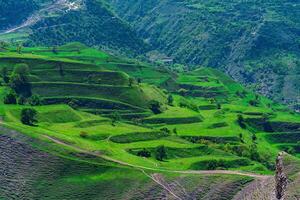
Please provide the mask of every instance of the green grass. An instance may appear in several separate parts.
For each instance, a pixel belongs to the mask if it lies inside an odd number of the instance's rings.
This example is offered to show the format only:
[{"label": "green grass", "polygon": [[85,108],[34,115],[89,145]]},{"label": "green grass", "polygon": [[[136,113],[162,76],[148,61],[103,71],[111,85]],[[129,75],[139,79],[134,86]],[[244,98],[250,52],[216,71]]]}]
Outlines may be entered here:
[{"label": "green grass", "polygon": [[[66,143],[86,150],[100,152],[107,156],[130,164],[159,169],[177,170],[204,169],[209,167],[251,171],[259,173],[270,173],[270,167],[265,163],[272,163],[277,153],[287,141],[282,141],[265,133],[261,128],[249,123],[243,129],[237,122],[238,115],[242,115],[245,120],[258,120],[265,115],[271,116],[270,122],[283,132],[289,132],[299,121],[300,115],[284,111],[285,107],[259,96],[257,106],[249,106],[249,101],[257,98],[254,93],[245,89],[222,73],[210,68],[203,68],[190,72],[175,74],[162,69],[157,69],[151,66],[131,60],[119,58],[75,43],[59,47],[59,54],[54,54],[50,48],[24,48],[22,54],[18,54],[12,50],[8,52],[0,52],[0,68],[6,66],[11,70],[16,63],[28,63],[30,70],[33,93],[41,96],[45,105],[33,107],[38,111],[37,117],[38,121],[37,126],[31,127],[20,124],[20,110],[29,106],[0,104],[0,112],[6,126],[14,128],[34,138],[41,138],[41,135],[48,135]],[[256,144],[261,160],[255,159],[250,160],[247,154],[237,154],[225,148],[226,144],[251,146],[253,133],[257,136]],[[155,159],[156,148],[161,145],[165,145],[168,155],[167,162],[161,162]],[[154,100],[160,102],[162,110],[160,114],[153,114],[149,108],[149,103]],[[136,155],[138,151],[145,148],[153,154],[150,158],[142,158]],[[143,80],[140,84],[135,82],[130,87],[129,82],[130,77]],[[3,98],[8,89],[6,85],[0,88],[0,97]],[[174,98],[173,105],[167,105],[167,97],[171,93]],[[174,83],[165,88],[165,83],[172,76]],[[120,116],[113,124],[112,120],[116,113]],[[186,90],[182,97],[179,88]],[[298,148],[295,143],[291,143],[292,147]],[[281,121],[284,125],[277,125]],[[243,93],[242,97],[237,92]],[[59,71],[63,68],[63,74]],[[73,108],[69,107],[72,103]]]},{"label": "green grass", "polygon": [[157,140],[163,137],[165,137],[168,135],[162,132],[135,132],[133,133],[129,133],[127,134],[114,136],[110,138],[111,141],[117,143],[129,143],[142,141]]}]

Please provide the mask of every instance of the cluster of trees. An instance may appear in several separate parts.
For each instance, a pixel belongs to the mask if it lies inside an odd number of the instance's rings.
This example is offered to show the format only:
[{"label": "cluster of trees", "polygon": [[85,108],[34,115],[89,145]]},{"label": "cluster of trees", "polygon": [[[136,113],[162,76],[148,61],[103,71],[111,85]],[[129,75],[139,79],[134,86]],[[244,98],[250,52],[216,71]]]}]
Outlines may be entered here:
[{"label": "cluster of trees", "polygon": [[[156,160],[161,161],[162,161],[167,158],[167,150],[165,146],[163,145],[156,147],[155,152],[154,151]],[[144,148],[144,149],[141,150],[137,152],[137,156],[148,158],[151,157],[152,154],[150,150]]]},{"label": "cluster of trees", "polygon": [[[13,73],[9,74],[9,70],[5,67],[2,68],[1,73],[3,83],[8,86],[10,90],[4,97],[4,103],[7,104],[15,104],[24,105],[27,103],[30,105],[34,106],[41,105],[41,100],[39,96],[37,95],[32,95],[31,86],[29,79],[29,69],[28,65],[24,64],[17,64],[12,72]],[[29,108],[27,108],[22,110],[21,115],[21,122],[24,124],[29,125],[33,125],[36,121],[37,123],[36,117],[37,113],[35,109]]]},{"label": "cluster of trees", "polygon": [[41,100],[39,96],[37,95],[32,95],[31,86],[31,84],[29,80],[29,69],[28,65],[24,64],[17,64],[10,76],[8,70],[6,67],[2,68],[1,73],[2,79],[4,84],[10,87],[11,90],[6,95],[4,98],[4,103],[7,104],[18,104],[23,105],[27,103],[33,106],[39,105],[41,104]]}]

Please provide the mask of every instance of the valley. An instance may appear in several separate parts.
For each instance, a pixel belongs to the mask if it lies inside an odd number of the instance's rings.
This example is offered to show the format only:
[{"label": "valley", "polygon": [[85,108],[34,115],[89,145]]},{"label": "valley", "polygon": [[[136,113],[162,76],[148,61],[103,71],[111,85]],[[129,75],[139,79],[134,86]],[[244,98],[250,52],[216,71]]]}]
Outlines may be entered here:
[{"label": "valley", "polygon": [[154,200],[299,200],[300,189],[300,31],[299,16],[300,4],[294,0],[249,1],[185,0],[40,0],[0,0],[0,200],[135,200],[139,199]]}]

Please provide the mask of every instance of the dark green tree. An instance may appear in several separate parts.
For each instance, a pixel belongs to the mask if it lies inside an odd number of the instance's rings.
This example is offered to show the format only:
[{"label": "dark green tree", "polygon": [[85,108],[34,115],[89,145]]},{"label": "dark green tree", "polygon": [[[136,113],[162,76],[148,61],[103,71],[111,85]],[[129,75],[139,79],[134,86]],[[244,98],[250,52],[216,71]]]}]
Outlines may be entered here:
[{"label": "dark green tree", "polygon": [[61,77],[65,77],[63,76],[65,75],[63,67],[61,63],[59,63],[59,73]]},{"label": "dark green tree", "polygon": [[115,126],[115,123],[121,120],[121,116],[120,116],[119,112],[115,111],[112,115],[111,119],[112,117],[112,125]]},{"label": "dark green tree", "polygon": [[246,128],[245,121],[242,115],[240,113],[237,117],[237,121],[240,127],[244,129]]},{"label": "dark green tree", "polygon": [[33,106],[36,106],[41,105],[41,100],[40,96],[36,95],[32,95],[29,100],[29,104]]},{"label": "dark green tree", "polygon": [[167,159],[167,154],[166,149],[164,145],[160,145],[162,146],[158,146],[156,149],[156,159],[160,161],[163,161],[166,157]]},{"label": "dark green tree", "polygon": [[9,78],[8,71],[7,67],[3,67],[1,71],[1,75],[4,83],[8,84],[10,79]]},{"label": "dark green tree", "polygon": [[163,112],[162,111],[161,105],[158,101],[154,100],[150,102],[149,107],[151,111],[155,114],[159,114]]},{"label": "dark green tree", "polygon": [[18,99],[19,100],[17,100],[19,105],[25,105],[27,100],[26,98],[21,95]]},{"label": "dark green tree", "polygon": [[252,142],[255,143],[257,139],[257,137],[255,133],[253,133],[252,136]]},{"label": "dark green tree", "polygon": [[169,105],[173,105],[174,101],[174,99],[172,95],[170,94],[168,97],[168,103]]},{"label": "dark green tree", "polygon": [[29,108],[24,108],[23,110],[22,108],[21,115],[21,122],[26,125],[33,126],[37,121],[36,117],[37,115],[37,111],[35,109]]},{"label": "dark green tree", "polygon": [[239,135],[240,142],[243,143],[244,143],[244,141],[243,134],[241,132]]},{"label": "dark green tree", "polygon": [[22,44],[19,44],[16,49],[17,53],[19,54],[23,53],[22,52],[23,47]]},{"label": "dark green tree", "polygon": [[148,150],[144,148],[144,149],[138,152],[137,155],[141,157],[145,157],[146,158],[151,157],[151,152]]},{"label": "dark green tree", "polygon": [[138,84],[141,84],[142,83],[142,79],[140,78],[138,78],[137,81]]},{"label": "dark green tree", "polygon": [[17,96],[15,92],[14,91],[10,91],[4,98],[4,104],[16,104],[17,102]]},{"label": "dark green tree", "polygon": [[29,81],[29,70],[28,65],[24,64],[17,64],[10,79],[10,87],[15,91],[17,95],[21,95],[25,97],[26,98],[31,96],[31,85]]},{"label": "dark green tree", "polygon": [[79,107],[79,101],[75,99],[70,99],[68,102],[68,104],[71,108],[76,109]]},{"label": "dark green tree", "polygon": [[250,158],[253,160],[257,161],[261,161],[261,159],[259,153],[257,149],[257,146],[254,144],[252,144],[249,149],[250,150],[249,154],[250,152]]},{"label": "dark green tree", "polygon": [[177,133],[177,128],[175,128],[174,127],[173,132],[176,136],[178,132]]},{"label": "dark green tree", "polygon": [[135,81],[135,79],[131,77],[129,79],[129,86],[132,87]]}]

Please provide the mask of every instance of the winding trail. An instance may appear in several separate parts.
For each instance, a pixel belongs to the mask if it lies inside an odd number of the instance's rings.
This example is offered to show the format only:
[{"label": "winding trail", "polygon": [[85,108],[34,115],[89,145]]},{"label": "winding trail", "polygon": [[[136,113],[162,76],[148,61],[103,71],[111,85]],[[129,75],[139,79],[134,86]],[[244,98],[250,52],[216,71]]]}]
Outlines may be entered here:
[{"label": "winding trail", "polygon": [[21,29],[31,26],[35,24],[41,20],[45,17],[45,13],[65,13],[72,10],[76,10],[80,9],[81,5],[81,0],[78,0],[71,2],[68,0],[56,0],[55,2],[50,4],[39,10],[35,12],[21,24],[17,26],[6,30],[1,33],[0,31],[0,35],[3,34],[13,33]]},{"label": "winding trail", "polygon": [[[114,163],[133,168],[140,171],[154,182],[160,186],[177,200],[181,200],[185,199],[179,196],[181,195],[177,195],[175,191],[169,186],[169,184],[164,181],[160,178],[159,174],[156,173],[152,174],[148,174],[145,170],[157,172],[163,172],[183,174],[191,174],[214,175],[218,174],[231,175],[237,175],[251,177],[255,179],[254,183],[251,185],[250,189],[247,187],[241,191],[238,195],[240,196],[245,195],[245,193],[251,192],[253,191],[253,184],[262,186],[266,184],[262,184],[270,181],[273,176],[262,175],[251,173],[242,172],[229,170],[198,170],[200,171],[192,170],[179,171],[177,170],[171,170],[141,166],[129,163],[112,158],[97,152],[92,152],[75,146],[55,138],[47,135],[43,135],[44,138],[53,142],[56,144],[64,146],[79,152],[98,157]],[[105,140],[109,141],[110,137]]]},{"label": "winding trail", "polygon": [[132,164],[112,158],[102,154],[85,150],[76,146],[68,144],[67,143],[55,138],[51,137],[47,135],[43,135],[43,137],[57,144],[70,148],[79,152],[94,156],[99,157],[108,161],[119,164],[125,166],[131,167],[140,170],[147,170],[159,172],[167,172],[183,174],[205,174],[210,175],[216,174],[233,175],[237,175],[251,177],[257,179],[264,180],[269,178],[273,176],[254,174],[256,173],[250,173],[237,171],[229,170],[182,170],[184,171],[176,170],[172,170],[148,167]]}]

